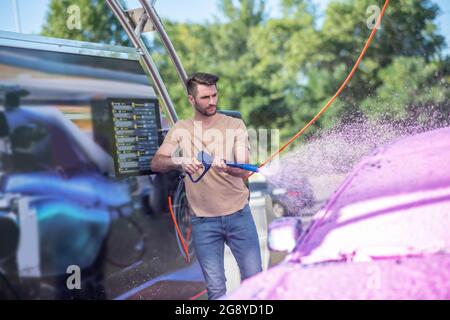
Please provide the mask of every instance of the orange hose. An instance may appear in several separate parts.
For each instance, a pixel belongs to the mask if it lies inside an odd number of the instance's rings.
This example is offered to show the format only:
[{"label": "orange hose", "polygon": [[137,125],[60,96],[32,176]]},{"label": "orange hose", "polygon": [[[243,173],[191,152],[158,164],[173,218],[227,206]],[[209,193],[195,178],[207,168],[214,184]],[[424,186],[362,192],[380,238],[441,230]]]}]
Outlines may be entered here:
[{"label": "orange hose", "polygon": [[190,226],[187,233],[186,238],[186,244],[190,243],[189,242],[192,229],[192,225],[190,225]]},{"label": "orange hose", "polygon": [[195,300],[201,296],[207,293],[207,290],[204,290],[200,292],[188,299],[191,300]]},{"label": "orange hose", "polygon": [[189,252],[187,245],[182,235],[178,225],[176,221],[172,206],[172,201],[170,196],[169,195],[168,200],[169,210],[171,214],[172,220],[176,228],[177,233],[179,237],[183,247],[183,249],[186,255],[186,261],[188,262],[190,261]]}]

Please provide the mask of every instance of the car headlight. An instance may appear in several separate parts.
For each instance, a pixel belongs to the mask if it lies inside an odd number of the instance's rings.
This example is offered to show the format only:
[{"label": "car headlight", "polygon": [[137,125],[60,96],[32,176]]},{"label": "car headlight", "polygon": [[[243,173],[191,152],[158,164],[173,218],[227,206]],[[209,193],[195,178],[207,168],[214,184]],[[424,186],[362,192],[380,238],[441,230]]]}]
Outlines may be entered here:
[{"label": "car headlight", "polygon": [[302,232],[302,224],[300,219],[296,217],[288,217],[274,220],[269,226],[268,243],[269,250],[279,252],[285,252],[289,253],[293,251]]}]

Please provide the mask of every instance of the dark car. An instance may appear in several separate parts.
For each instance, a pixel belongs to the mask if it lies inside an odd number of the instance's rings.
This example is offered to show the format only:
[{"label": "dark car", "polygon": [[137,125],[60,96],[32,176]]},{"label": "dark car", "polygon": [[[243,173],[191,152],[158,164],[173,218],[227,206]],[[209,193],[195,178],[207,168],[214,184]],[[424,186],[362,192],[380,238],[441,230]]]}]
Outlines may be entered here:
[{"label": "dark car", "polygon": [[[170,193],[176,201],[183,198],[183,190],[178,183],[177,172],[163,175],[118,176],[115,171],[112,143],[114,135],[108,102],[109,98],[156,101],[156,96],[140,64],[140,57],[134,49],[3,32],[0,32],[0,299],[188,299],[204,289],[203,277],[189,244],[187,254],[179,245],[179,235],[168,210],[167,197]],[[183,236],[190,227],[179,222],[187,217],[184,204],[173,208]],[[67,284],[74,272],[79,272],[80,286],[71,287]]]},{"label": "dark car", "polygon": [[272,213],[275,218],[278,218],[286,216],[299,216],[303,209],[312,207],[315,203],[315,200],[312,188],[307,178],[303,177],[296,177],[296,183],[289,185],[284,181],[282,179],[282,175],[276,178],[272,177],[268,180],[259,174],[254,177],[252,176],[249,181],[249,189],[252,197],[259,197],[269,195],[272,200]]}]

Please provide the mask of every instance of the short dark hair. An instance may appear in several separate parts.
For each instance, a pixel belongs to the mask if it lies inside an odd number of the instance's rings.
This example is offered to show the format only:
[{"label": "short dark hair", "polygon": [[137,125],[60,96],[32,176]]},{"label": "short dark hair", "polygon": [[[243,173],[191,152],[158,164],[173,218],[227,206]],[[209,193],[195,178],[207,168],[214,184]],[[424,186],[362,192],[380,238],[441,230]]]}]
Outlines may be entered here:
[{"label": "short dark hair", "polygon": [[187,93],[190,95],[195,96],[197,93],[197,87],[200,83],[200,85],[205,85],[210,86],[215,85],[219,81],[219,77],[215,75],[207,73],[203,73],[199,72],[197,73],[191,74],[188,78],[186,82]]}]

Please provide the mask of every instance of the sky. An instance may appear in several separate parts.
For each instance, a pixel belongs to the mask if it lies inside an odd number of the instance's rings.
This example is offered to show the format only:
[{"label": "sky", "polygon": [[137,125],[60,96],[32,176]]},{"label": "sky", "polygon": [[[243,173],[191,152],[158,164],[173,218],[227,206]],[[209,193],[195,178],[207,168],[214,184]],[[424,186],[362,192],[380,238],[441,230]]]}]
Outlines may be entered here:
[{"label": "sky", "polygon": [[[199,22],[212,21],[216,15],[219,17],[219,11],[217,5],[217,1],[209,0],[157,0],[155,6],[159,15],[162,17],[181,22]],[[36,34],[40,33],[41,28],[45,21],[46,13],[50,0],[15,0],[18,4],[21,23],[20,23],[22,32]],[[13,31],[18,31],[17,26],[14,16],[13,4],[14,0],[0,0],[0,30]],[[450,52],[450,0],[432,0],[441,7],[442,12],[437,21],[440,31],[446,38],[448,47],[446,52]],[[276,16],[278,12],[277,9],[279,0],[266,0],[266,6],[271,15]],[[325,8],[329,0],[312,0],[321,8]],[[377,0],[376,2],[382,4],[383,0]],[[127,0],[131,3],[137,0]]]}]

